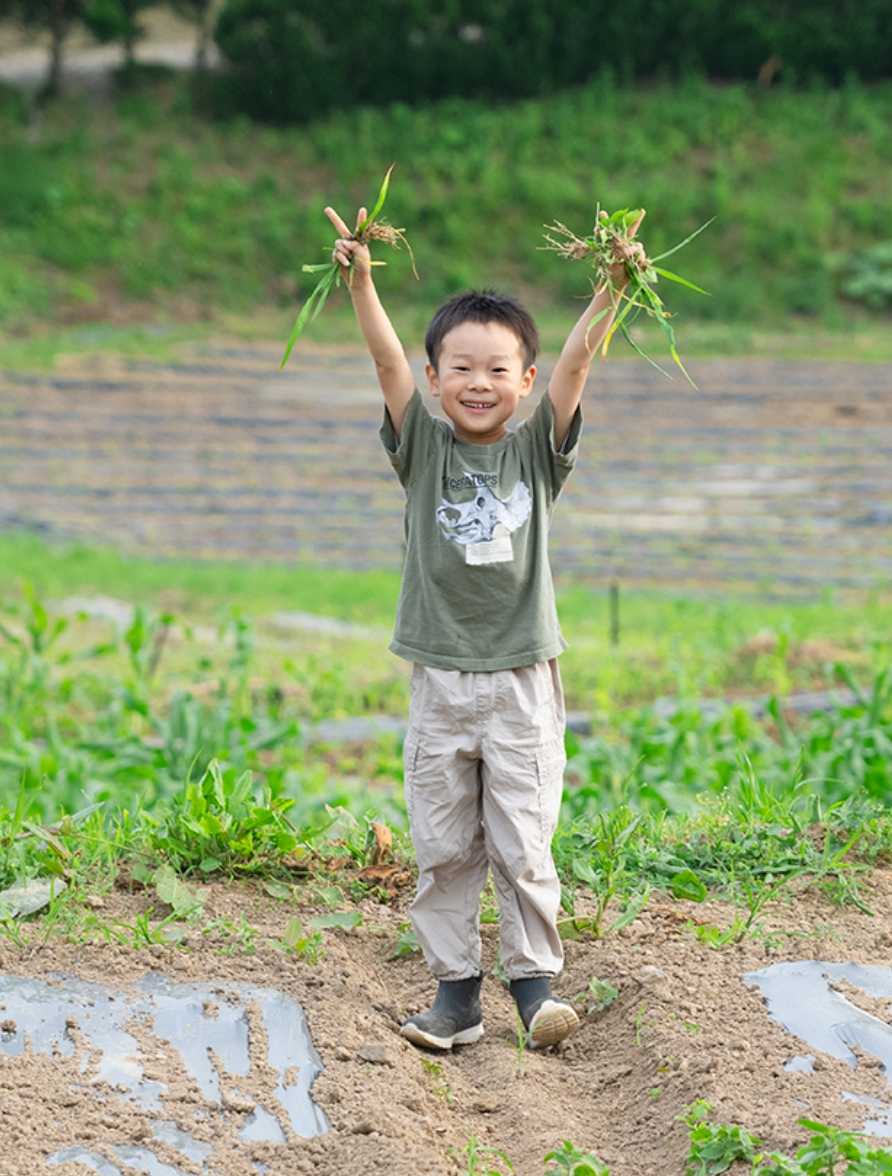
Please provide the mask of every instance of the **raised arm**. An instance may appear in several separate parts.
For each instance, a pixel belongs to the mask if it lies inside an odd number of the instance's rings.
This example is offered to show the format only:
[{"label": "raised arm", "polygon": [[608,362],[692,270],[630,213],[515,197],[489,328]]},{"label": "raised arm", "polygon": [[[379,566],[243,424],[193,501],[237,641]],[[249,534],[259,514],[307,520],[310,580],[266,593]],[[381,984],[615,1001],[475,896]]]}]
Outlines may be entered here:
[{"label": "raised arm", "polygon": [[[357,320],[375,364],[379,383],[396,432],[399,437],[406,409],[415,389],[415,380],[399,338],[381,302],[372,278],[370,253],[367,245],[355,240],[346,224],[333,208],[327,207],[325,212],[339,234],[333,249],[333,257],[342,267],[342,274],[349,288]],[[360,209],[356,224],[361,224],[366,216],[366,209]],[[352,260],[352,270],[348,269]]]},{"label": "raised arm", "polygon": [[[613,322],[618,308],[619,296],[614,290],[623,290],[628,280],[624,262],[618,262],[611,270],[611,286],[602,286],[595,293],[591,301],[569,334],[549,382],[549,393],[554,412],[555,442],[559,449],[566,437],[580,401],[592,359],[599,350]],[[634,236],[645,214],[643,213],[629,233]]]}]

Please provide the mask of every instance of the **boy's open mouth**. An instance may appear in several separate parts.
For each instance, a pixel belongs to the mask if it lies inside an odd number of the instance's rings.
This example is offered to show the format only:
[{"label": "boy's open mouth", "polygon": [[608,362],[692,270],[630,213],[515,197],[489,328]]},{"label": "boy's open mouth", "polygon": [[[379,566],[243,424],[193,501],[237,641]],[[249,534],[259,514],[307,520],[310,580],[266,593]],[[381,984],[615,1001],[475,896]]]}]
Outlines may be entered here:
[{"label": "boy's open mouth", "polygon": [[468,409],[481,411],[490,409],[494,407],[493,403],[477,401],[463,401],[462,406]]}]

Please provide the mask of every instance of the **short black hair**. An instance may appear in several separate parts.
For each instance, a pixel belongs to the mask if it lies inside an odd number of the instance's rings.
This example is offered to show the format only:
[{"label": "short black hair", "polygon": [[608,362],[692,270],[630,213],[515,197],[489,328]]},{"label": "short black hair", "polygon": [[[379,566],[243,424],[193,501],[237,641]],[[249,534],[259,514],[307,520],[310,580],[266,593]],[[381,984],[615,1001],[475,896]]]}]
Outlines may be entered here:
[{"label": "short black hair", "polygon": [[425,338],[425,347],[430,364],[436,370],[443,341],[448,332],[465,322],[496,323],[508,328],[518,339],[525,368],[529,368],[534,363],[539,350],[539,333],[532,316],[514,297],[488,290],[470,291],[454,296],[437,310],[428,326]]}]

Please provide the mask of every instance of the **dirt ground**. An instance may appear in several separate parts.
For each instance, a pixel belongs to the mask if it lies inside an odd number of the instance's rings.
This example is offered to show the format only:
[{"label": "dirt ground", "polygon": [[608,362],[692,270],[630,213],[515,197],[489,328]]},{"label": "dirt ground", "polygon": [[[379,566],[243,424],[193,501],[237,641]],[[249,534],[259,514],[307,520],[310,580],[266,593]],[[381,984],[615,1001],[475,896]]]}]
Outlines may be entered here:
[{"label": "dirt ground", "polygon": [[[314,966],[267,943],[250,955],[200,928],[217,919],[239,927],[242,917],[263,936],[279,940],[289,919],[313,914],[293,901],[274,899],[254,884],[213,885],[202,918],[179,947],[154,944],[138,950],[97,937],[93,942],[58,942],[0,947],[0,979],[31,976],[63,986],[70,976],[128,996],[148,973],[161,973],[173,984],[210,983],[225,1001],[228,986],[271,987],[299,1001],[324,1067],[311,1092],[330,1120],[331,1130],[305,1139],[283,1124],[283,1143],[253,1142],[236,1133],[271,1086],[264,1052],[270,1044],[248,1010],[251,1070],[237,1079],[221,1068],[220,1103],[204,1098],[176,1052],[142,1026],[137,1061],[145,1078],[161,1083],[161,1105],[149,1110],[108,1083],[73,1017],[67,1023],[75,1049],[0,1053],[0,1173],[18,1176],[46,1171],[82,1176],[91,1166],[73,1159],[48,1169],[46,1158],[77,1145],[93,1154],[92,1171],[268,1176],[451,1173],[468,1169],[456,1155],[472,1135],[509,1156],[519,1176],[541,1176],[544,1155],[564,1138],[593,1151],[619,1176],[668,1176],[683,1173],[688,1133],[677,1117],[697,1098],[715,1104],[714,1120],[743,1124],[773,1148],[792,1152],[806,1137],[797,1120],[802,1114],[854,1130],[864,1126],[865,1107],[843,1099],[843,1091],[887,1102],[892,1092],[879,1061],[859,1051],[855,1069],[795,1038],[770,1018],[759,988],[743,982],[744,974],[784,959],[886,965],[892,945],[892,874],[881,869],[872,876],[869,898],[873,916],[832,905],[823,894],[808,892],[771,910],[760,937],[716,951],[699,943],[689,922],[728,924],[732,912],[721,904],[656,899],[632,925],[599,941],[569,941],[557,991],[572,999],[596,977],[618,988],[618,997],[602,1012],[582,1013],[582,1026],[570,1040],[545,1053],[519,1052],[514,1012],[503,983],[490,974],[483,988],[486,1034],[479,1043],[446,1054],[422,1053],[397,1036],[400,1019],[427,1006],[434,986],[417,954],[388,960],[407,915],[408,887],[388,906],[364,899],[361,927],[324,931],[323,956]],[[132,923],[151,905],[147,895],[115,892],[95,898],[97,919]],[[162,1119],[208,1145],[203,1162],[152,1136]],[[890,1004],[843,984],[846,999],[889,1025]],[[817,1058],[812,1074],[784,1069],[791,1057],[811,1053]],[[497,927],[485,927],[485,965],[496,963]],[[0,1025],[3,1043],[13,1039],[18,1026],[7,1018]],[[113,1149],[130,1146],[130,1164]]]}]

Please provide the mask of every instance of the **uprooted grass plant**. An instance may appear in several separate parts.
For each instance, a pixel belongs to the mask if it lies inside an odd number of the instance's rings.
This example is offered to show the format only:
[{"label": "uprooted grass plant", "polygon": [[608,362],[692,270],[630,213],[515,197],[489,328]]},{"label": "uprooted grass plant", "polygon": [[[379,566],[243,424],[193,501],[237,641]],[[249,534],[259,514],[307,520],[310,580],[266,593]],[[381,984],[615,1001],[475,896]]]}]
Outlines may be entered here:
[{"label": "uprooted grass plant", "polygon": [[[623,209],[610,214],[598,207],[591,235],[581,238],[560,222],[545,227],[558,236],[545,235],[546,245],[541,248],[554,251],[567,260],[588,261],[595,270],[594,287],[608,291],[611,306],[592,318],[588,331],[612,310],[617,316],[605,335],[600,356],[605,359],[613,337],[618,330],[635,352],[658,370],[665,371],[648,356],[633,338],[629,329],[641,311],[656,322],[666,339],[671,357],[690,383],[695,387],[678,354],[674,329],[669,320],[670,316],[656,288],[659,276],[705,295],[706,291],[656,263],[678,251],[700,234],[712,221],[708,221],[676,245],[653,258],[649,257],[635,237],[644,216],[644,209]],[[615,276],[615,267],[621,267],[623,277],[618,281]]]},{"label": "uprooted grass plant", "polygon": [[[288,340],[279,370],[284,368],[296,342],[306,325],[314,320],[322,310],[331,291],[341,284],[341,267],[337,261],[332,260],[321,264],[303,264],[302,271],[320,275],[317,284],[302,307]],[[407,247],[417,279],[412,250],[404,231],[378,219],[385,202],[394,165],[390,166],[385,176],[372,210],[359,220],[351,239],[365,245],[374,241],[383,242],[397,248],[402,244]],[[352,279],[355,262],[351,261],[347,280],[348,286]],[[372,266],[381,266],[387,263],[373,259],[368,263]]]}]

